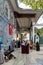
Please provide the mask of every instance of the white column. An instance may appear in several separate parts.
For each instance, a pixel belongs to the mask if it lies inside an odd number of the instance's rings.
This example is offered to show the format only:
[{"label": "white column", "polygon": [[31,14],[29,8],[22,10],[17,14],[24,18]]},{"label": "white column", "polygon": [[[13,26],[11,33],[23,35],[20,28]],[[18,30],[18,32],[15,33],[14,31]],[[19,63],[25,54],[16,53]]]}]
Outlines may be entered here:
[{"label": "white column", "polygon": [[33,27],[33,36],[32,34],[33,38],[33,45],[34,43],[34,28],[35,22],[35,18],[31,18]]},{"label": "white column", "polygon": [[33,45],[34,43],[34,25],[33,27]]}]

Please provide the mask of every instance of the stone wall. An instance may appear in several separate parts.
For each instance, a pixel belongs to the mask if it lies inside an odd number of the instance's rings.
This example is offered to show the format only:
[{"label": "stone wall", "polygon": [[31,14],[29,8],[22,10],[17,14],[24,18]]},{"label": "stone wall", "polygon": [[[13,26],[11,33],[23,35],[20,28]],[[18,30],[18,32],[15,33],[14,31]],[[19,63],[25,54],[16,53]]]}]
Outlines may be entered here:
[{"label": "stone wall", "polygon": [[[4,45],[9,45],[7,46],[11,45],[12,37],[12,35],[9,35],[9,24],[10,22],[13,26],[13,22],[15,22],[14,18],[13,9],[11,4],[9,0],[0,0],[0,37],[2,37],[2,41]],[[6,13],[5,7],[7,6],[8,8],[8,12],[9,10],[8,14],[9,16],[7,18]],[[6,6],[6,4],[7,4],[7,5]]]}]

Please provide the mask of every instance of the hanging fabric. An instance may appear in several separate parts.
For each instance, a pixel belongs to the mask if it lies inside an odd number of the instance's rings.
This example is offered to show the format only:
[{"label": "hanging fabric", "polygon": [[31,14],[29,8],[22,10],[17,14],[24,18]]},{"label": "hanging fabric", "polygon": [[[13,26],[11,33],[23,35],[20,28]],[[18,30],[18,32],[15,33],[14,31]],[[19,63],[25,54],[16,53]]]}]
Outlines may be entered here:
[{"label": "hanging fabric", "polygon": [[9,23],[9,35],[12,35],[12,25],[13,24]]}]

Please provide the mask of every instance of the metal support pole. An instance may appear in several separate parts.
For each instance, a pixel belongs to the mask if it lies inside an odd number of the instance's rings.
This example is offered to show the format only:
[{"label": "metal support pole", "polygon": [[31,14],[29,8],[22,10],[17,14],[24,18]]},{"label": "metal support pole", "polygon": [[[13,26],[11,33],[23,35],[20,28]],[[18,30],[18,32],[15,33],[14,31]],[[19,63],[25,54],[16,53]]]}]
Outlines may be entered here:
[{"label": "metal support pole", "polygon": [[33,27],[33,45],[34,43],[34,25]]}]

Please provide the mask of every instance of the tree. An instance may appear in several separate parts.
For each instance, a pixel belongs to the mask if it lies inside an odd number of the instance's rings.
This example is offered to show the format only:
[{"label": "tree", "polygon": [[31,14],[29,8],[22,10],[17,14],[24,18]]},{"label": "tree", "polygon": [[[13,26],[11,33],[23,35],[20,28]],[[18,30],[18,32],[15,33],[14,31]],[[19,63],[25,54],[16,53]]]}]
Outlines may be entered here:
[{"label": "tree", "polygon": [[43,0],[20,0],[18,1],[25,3],[23,4],[29,5],[34,9],[36,9],[41,8],[39,9],[43,8]]},{"label": "tree", "polygon": [[37,33],[41,36],[43,32],[43,30],[42,29],[38,29]]}]

